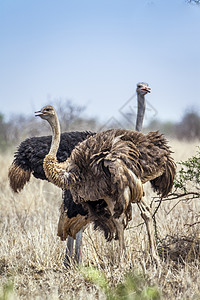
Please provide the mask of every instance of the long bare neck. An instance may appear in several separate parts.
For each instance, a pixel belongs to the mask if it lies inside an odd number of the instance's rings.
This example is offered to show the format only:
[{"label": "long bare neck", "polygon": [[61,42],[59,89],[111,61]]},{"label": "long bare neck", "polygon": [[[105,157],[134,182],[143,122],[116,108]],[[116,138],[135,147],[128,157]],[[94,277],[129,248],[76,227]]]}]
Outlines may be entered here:
[{"label": "long bare neck", "polygon": [[59,147],[60,141],[60,125],[57,117],[56,115],[55,119],[54,119],[51,121],[49,123],[52,129],[52,134],[53,132],[51,146],[50,148],[49,155],[55,156],[55,158]]},{"label": "long bare neck", "polygon": [[59,163],[57,160],[56,155],[59,147],[60,139],[60,127],[59,122],[57,116],[55,118],[48,120],[49,123],[52,129],[53,134],[52,139],[51,145],[49,153],[45,156],[43,163],[43,166],[45,174],[49,181],[61,188],[68,188],[68,178],[64,175],[66,175],[67,159],[65,162]]},{"label": "long bare neck", "polygon": [[141,93],[137,93],[137,97],[138,107],[137,114],[136,127],[136,131],[141,131],[142,129],[143,122],[144,118],[145,110],[146,103],[145,102],[145,96],[140,94]]}]

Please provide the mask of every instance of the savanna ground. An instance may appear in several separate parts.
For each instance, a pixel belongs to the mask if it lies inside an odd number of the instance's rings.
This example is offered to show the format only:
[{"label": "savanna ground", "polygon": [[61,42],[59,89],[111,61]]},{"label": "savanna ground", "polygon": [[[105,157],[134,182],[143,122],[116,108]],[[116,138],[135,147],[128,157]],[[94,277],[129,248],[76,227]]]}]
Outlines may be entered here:
[{"label": "savanna ground", "polygon": [[[13,153],[1,154],[0,161],[0,230],[1,234],[0,251],[0,299],[118,299],[200,299],[200,252],[198,243],[200,236],[200,226],[198,222],[200,213],[200,204],[199,199],[177,203],[177,200],[163,202],[156,215],[157,233],[162,258],[160,268],[150,264],[146,230],[139,212],[137,206],[133,204],[133,219],[125,233],[127,251],[126,258],[118,256],[118,242],[107,243],[101,233],[95,231],[90,227],[85,230],[83,235],[82,266],[66,269],[63,264],[66,242],[61,242],[57,236],[57,224],[59,213],[59,207],[61,203],[61,190],[49,183],[32,178],[30,182],[20,194],[13,194],[10,189],[7,177],[8,170],[13,158]],[[195,154],[197,143],[170,141],[176,161],[184,160]],[[154,195],[148,184],[146,190],[146,196],[150,202]],[[171,243],[170,248],[171,254],[167,254],[167,242]],[[120,288],[126,292],[120,294]],[[153,210],[158,204],[154,203]],[[112,296],[116,291],[116,297]]]}]

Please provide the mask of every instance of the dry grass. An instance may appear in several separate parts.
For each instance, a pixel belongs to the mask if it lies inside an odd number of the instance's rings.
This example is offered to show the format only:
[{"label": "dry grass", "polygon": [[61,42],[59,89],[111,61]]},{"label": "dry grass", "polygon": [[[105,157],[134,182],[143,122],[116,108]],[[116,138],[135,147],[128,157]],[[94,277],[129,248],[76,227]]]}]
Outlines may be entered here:
[{"label": "dry grass", "polygon": [[[61,191],[52,185],[32,178],[30,182],[20,194],[13,194],[10,189],[7,178],[8,168],[13,158],[12,154],[6,154],[0,156],[0,229],[1,233],[0,256],[0,299],[102,299],[106,299],[104,292],[81,272],[81,270],[73,266],[67,271],[63,265],[63,261],[65,249],[65,242],[60,242],[56,234],[59,211],[61,200]],[[160,241],[160,247],[163,258],[161,262],[161,267],[157,268],[149,263],[147,235],[136,205],[133,206],[133,220],[125,234],[127,250],[126,258],[119,259],[117,252],[118,243],[106,243],[102,235],[98,232],[94,232],[92,228],[88,228],[83,235],[83,266],[91,265],[95,267],[105,275],[110,287],[116,286],[123,281],[125,273],[132,271],[137,271],[145,275],[149,284],[157,286],[161,293],[161,299],[200,299],[200,256],[199,249],[200,227],[198,223],[192,226],[186,225],[195,223],[200,214],[200,205],[198,199],[190,202],[181,202],[173,209],[175,202],[171,201],[163,203],[156,216],[157,226],[157,234]],[[175,152],[174,156],[176,160],[185,160],[196,152],[195,144],[183,143],[171,141],[172,148]],[[149,200],[153,193],[147,184],[146,193]],[[165,253],[168,246],[169,252]]]}]

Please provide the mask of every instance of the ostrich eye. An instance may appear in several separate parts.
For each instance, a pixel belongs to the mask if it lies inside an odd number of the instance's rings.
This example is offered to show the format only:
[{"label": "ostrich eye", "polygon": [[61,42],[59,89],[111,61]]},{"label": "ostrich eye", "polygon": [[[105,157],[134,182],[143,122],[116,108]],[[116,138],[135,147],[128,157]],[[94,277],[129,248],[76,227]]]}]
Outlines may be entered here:
[{"label": "ostrich eye", "polygon": [[49,112],[51,110],[48,108],[46,108],[46,111]]}]

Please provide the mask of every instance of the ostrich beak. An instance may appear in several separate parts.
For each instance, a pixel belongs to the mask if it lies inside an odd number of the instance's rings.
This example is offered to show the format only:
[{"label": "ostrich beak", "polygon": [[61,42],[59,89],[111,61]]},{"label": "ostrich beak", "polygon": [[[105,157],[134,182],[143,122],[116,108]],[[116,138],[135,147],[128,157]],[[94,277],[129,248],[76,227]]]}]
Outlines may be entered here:
[{"label": "ostrich beak", "polygon": [[42,116],[43,114],[43,112],[41,111],[36,111],[35,114],[36,118],[38,116]]},{"label": "ostrich beak", "polygon": [[150,93],[151,92],[151,88],[149,87],[145,87],[141,88],[141,90],[147,93]]}]

